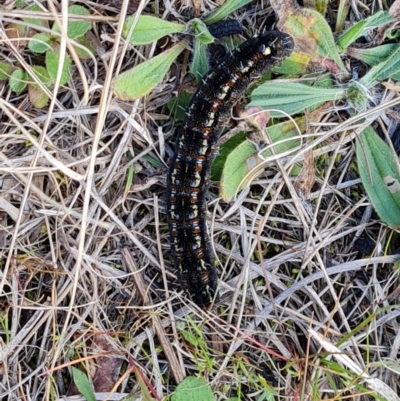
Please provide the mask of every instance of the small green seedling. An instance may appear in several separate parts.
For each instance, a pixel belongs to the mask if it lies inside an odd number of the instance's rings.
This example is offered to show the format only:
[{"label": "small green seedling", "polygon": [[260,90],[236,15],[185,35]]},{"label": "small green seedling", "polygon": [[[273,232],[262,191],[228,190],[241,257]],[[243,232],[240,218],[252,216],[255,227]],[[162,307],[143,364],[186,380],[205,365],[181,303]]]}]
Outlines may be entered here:
[{"label": "small green seedling", "polygon": [[[44,65],[33,65],[25,71],[21,68],[16,68],[5,62],[0,62],[0,80],[4,80],[8,79],[11,90],[18,95],[27,90],[32,105],[38,108],[42,108],[46,106],[49,100],[50,92],[58,78],[58,73],[61,57],[60,46],[62,35],[62,31],[57,22],[53,23],[51,30],[49,32],[48,21],[31,17],[26,17],[19,24],[15,23],[12,32],[23,37],[29,37],[28,48],[31,52],[37,55],[44,55]],[[91,23],[82,19],[74,21],[74,17],[91,15],[85,7],[78,5],[73,5],[68,8],[70,21],[68,23],[67,30],[68,38],[75,41],[78,45],[74,47],[79,57],[84,58],[89,58],[94,51],[91,47],[85,35],[91,28]],[[71,76],[71,69],[72,63],[71,58],[67,52],[64,56],[64,60],[61,73],[59,80],[59,85],[65,85]],[[30,11],[33,16],[35,12],[44,11],[36,4],[25,8],[25,11]],[[46,32],[41,32],[41,30],[46,30]]]}]

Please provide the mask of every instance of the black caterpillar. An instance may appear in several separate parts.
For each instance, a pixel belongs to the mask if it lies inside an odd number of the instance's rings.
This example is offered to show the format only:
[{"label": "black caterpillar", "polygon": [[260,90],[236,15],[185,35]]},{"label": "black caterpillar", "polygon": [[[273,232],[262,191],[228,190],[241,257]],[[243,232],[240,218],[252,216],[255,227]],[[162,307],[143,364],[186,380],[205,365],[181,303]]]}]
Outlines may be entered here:
[{"label": "black caterpillar", "polygon": [[229,36],[241,33],[245,30],[244,29],[240,23],[236,20],[232,19],[227,19],[225,20],[221,20],[213,24],[208,26],[209,31],[214,38],[221,38],[225,36]]},{"label": "black caterpillar", "polygon": [[293,49],[293,40],[289,35],[276,31],[262,34],[245,42],[207,73],[200,84],[188,107],[182,128],[177,137],[175,151],[169,167],[167,179],[167,203],[166,207],[172,253],[180,282],[182,288],[198,306],[206,308],[216,300],[217,273],[212,261],[206,224],[206,205],[205,198],[209,182],[209,169],[218,149],[217,141],[229,115],[231,108],[242,95],[249,85],[257,81],[261,75],[282,62],[284,58],[290,55]]}]

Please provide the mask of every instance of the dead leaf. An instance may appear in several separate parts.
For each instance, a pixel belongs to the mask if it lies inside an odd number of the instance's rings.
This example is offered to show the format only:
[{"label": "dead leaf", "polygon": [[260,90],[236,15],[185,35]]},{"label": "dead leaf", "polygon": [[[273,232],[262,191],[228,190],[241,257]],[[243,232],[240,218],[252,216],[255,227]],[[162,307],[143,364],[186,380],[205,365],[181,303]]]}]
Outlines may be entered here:
[{"label": "dead leaf", "polygon": [[[118,379],[121,367],[124,360],[120,356],[108,355],[104,355],[105,352],[113,352],[117,353],[110,340],[108,335],[104,334],[99,334],[94,336],[93,343],[93,352],[102,356],[95,358],[95,363],[91,362],[90,367],[90,375],[92,378],[93,387],[95,392],[110,392],[113,388]],[[80,394],[74,382],[72,381],[66,394],[69,396]]]},{"label": "dead leaf", "polygon": [[381,83],[386,89],[398,92],[400,92],[400,86],[398,85],[393,84],[392,82],[386,81]]},{"label": "dead leaf", "polygon": [[331,29],[322,15],[313,9],[302,8],[293,0],[286,0],[277,2],[270,2],[278,17],[277,27],[284,32],[292,36],[295,44],[295,47],[290,59],[295,60],[302,65],[305,72],[312,72],[321,71],[327,69],[331,72],[337,75],[347,76],[348,73],[337,51]]},{"label": "dead leaf", "polygon": [[[93,380],[93,384],[95,392],[107,392],[111,391],[115,384],[118,378],[123,360],[121,357],[111,356],[102,356],[96,359],[96,364],[97,368]],[[110,343],[108,335],[101,334],[94,336],[94,343],[93,345],[103,351],[113,351],[114,347]]]},{"label": "dead leaf", "polygon": [[304,163],[301,170],[300,174],[298,176],[294,185],[299,195],[303,200],[307,200],[310,196],[311,190],[315,182],[314,161],[313,155],[313,151],[311,149],[305,153]]},{"label": "dead leaf", "polygon": [[242,112],[239,117],[246,120],[251,124],[252,124],[257,128],[259,132],[263,133],[270,119],[270,114],[266,111],[259,107],[250,107]]}]

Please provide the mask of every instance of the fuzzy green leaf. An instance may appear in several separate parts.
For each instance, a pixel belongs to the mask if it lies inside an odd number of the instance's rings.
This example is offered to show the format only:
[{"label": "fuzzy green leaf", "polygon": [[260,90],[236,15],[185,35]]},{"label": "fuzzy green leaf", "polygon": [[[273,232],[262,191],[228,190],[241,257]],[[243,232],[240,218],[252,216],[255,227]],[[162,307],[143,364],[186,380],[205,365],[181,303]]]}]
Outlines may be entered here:
[{"label": "fuzzy green leaf", "polygon": [[178,385],[175,392],[171,397],[171,401],[215,401],[213,394],[209,385],[205,384],[203,380],[193,377],[187,377]]},{"label": "fuzzy green leaf", "polygon": [[15,5],[16,9],[21,9],[27,6],[27,4],[25,0],[16,0]]},{"label": "fuzzy green leaf", "polygon": [[199,19],[196,18],[191,21],[191,27],[194,32],[195,39],[199,41],[200,43],[205,44],[209,44],[214,42],[214,38],[209,31],[207,26],[204,22]]},{"label": "fuzzy green leaf", "polygon": [[[129,39],[129,43],[136,45],[152,43],[165,36],[170,34],[182,32],[185,30],[185,25],[170,22],[151,16],[141,15],[138,20],[133,32]],[[124,24],[122,35],[124,39],[127,39],[132,25],[136,15],[134,15],[127,18]]]},{"label": "fuzzy green leaf", "polygon": [[[248,172],[261,163],[257,153],[257,148],[254,143],[248,140],[244,140],[233,152],[231,152],[227,158],[222,174],[220,186],[220,195],[224,201],[230,201],[235,195],[237,190],[244,188],[249,181],[243,181]],[[262,171],[263,167],[260,167],[260,171]],[[258,171],[253,174],[258,175]],[[254,176],[248,178],[254,178]]]},{"label": "fuzzy green leaf", "polygon": [[374,208],[382,220],[391,227],[396,229],[400,227],[400,175],[395,157],[390,148],[375,132],[371,127],[367,127],[359,136],[359,141],[356,141],[356,149],[358,168],[363,185]]},{"label": "fuzzy green leaf", "polygon": [[349,83],[346,89],[346,97],[348,102],[355,110],[360,111],[365,111],[367,108],[369,102],[369,98],[368,91],[361,85],[356,81]]},{"label": "fuzzy green leaf", "polygon": [[[69,21],[68,24],[68,37],[72,39],[79,38],[85,34],[92,26],[92,23],[88,21]],[[90,15],[90,11],[84,7],[77,4],[73,4],[73,5],[68,7],[68,11],[69,15]]]},{"label": "fuzzy green leaf", "polygon": [[34,52],[37,53],[43,53],[51,49],[50,45],[52,41],[52,39],[50,35],[42,33],[38,33],[33,36],[30,40],[28,44],[29,49]]},{"label": "fuzzy green leaf", "polygon": [[308,72],[310,59],[309,55],[304,54],[299,52],[293,51],[290,57],[284,59],[278,66],[274,67],[272,71],[278,74],[283,75],[291,75],[300,76],[305,74]]},{"label": "fuzzy green leaf", "polygon": [[11,75],[14,69],[14,67],[9,64],[5,62],[0,61],[0,81],[3,80],[8,79]]},{"label": "fuzzy green leaf", "polygon": [[[74,39],[82,36],[86,34],[91,28],[91,21],[72,21],[68,23],[68,38]],[[85,7],[75,4],[68,8],[69,15],[90,15],[90,12]]]},{"label": "fuzzy green leaf", "polygon": [[376,85],[377,81],[382,81],[392,77],[400,72],[400,46],[397,46],[397,49],[386,59],[377,65],[371,68],[371,69],[365,76],[360,79],[361,84],[365,85],[367,88],[371,88]]},{"label": "fuzzy green leaf", "polygon": [[[32,70],[33,70],[36,76],[46,87],[50,88],[52,84],[51,80],[50,79],[48,71],[43,67],[41,66],[32,66]],[[29,81],[34,85],[38,86],[34,79],[31,77],[29,77]]]},{"label": "fuzzy green leaf", "polygon": [[96,51],[89,41],[86,37],[87,36],[81,36],[83,37],[76,38],[75,41],[80,44],[84,46],[84,48],[76,46],[74,46],[74,48],[79,58],[84,59],[91,59],[92,55],[96,55]]},{"label": "fuzzy green leaf", "polygon": [[232,152],[245,141],[247,140],[247,133],[242,131],[238,133],[221,144],[218,152],[211,166],[211,179],[214,181],[221,181],[223,170],[227,159]]},{"label": "fuzzy green leaf", "polygon": [[192,62],[190,68],[191,73],[193,74],[197,82],[201,82],[202,79],[209,69],[209,65],[206,50],[206,45],[202,43],[195,38],[194,43],[194,49]]},{"label": "fuzzy green leaf", "polygon": [[[256,106],[261,107],[267,110],[274,109],[278,109],[284,111],[290,115],[295,115],[307,109],[314,109],[323,103],[329,101],[337,100],[343,98],[346,91],[342,88],[331,89],[327,88],[313,87],[308,85],[297,83],[288,83],[266,82],[254,90],[251,95],[251,101],[248,107]],[[285,117],[280,113],[270,111],[271,117],[280,118]]]},{"label": "fuzzy green leaf", "polygon": [[[348,9],[349,7],[348,2],[344,1],[340,1],[339,4],[337,12],[336,23],[335,28],[335,32],[340,32],[342,31],[346,21],[346,17],[348,13]],[[321,1],[326,4],[325,5],[323,12],[317,7],[317,11],[321,13],[325,18],[326,16],[326,8],[329,2],[330,1],[324,0]]]},{"label": "fuzzy green leaf", "polygon": [[216,22],[226,17],[232,13],[236,10],[251,2],[253,0],[227,0],[225,3],[214,12],[204,19],[204,22],[208,25],[214,24]]},{"label": "fuzzy green leaf", "polygon": [[134,100],[149,93],[156,85],[160,83],[169,69],[172,63],[176,58],[186,47],[183,42],[179,42],[170,49],[155,57],[119,75],[113,82],[114,92],[117,97],[124,100]]},{"label": "fuzzy green leaf", "polygon": [[[56,80],[60,57],[60,53],[59,49],[54,49],[56,50],[47,51],[45,58],[46,67],[50,78],[52,82],[55,82]],[[60,82],[60,85],[64,85],[68,80],[70,76],[71,62],[70,57],[66,54]]]},{"label": "fuzzy green leaf", "polygon": [[[91,27],[91,21],[78,20],[80,21],[69,21],[67,26],[68,38],[75,39],[84,35]],[[84,7],[80,5],[75,4],[68,7],[68,12],[69,18],[73,18],[73,15],[77,15],[84,16],[90,15],[90,12]],[[58,24],[59,23],[55,23],[52,28],[53,31],[58,33],[62,32]]]},{"label": "fuzzy green leaf", "polygon": [[[43,27],[47,28],[48,26],[48,21],[44,19],[35,18],[29,17],[25,17],[24,16],[23,21],[29,24],[38,26],[39,27]],[[28,7],[24,10],[29,12],[33,15],[35,15],[35,11],[39,12],[43,12],[45,10],[37,4],[33,4]]]},{"label": "fuzzy green leaf", "polygon": [[394,21],[394,17],[385,11],[380,11],[357,23],[341,35],[339,37],[337,40],[337,45],[340,51],[344,51],[348,46],[353,43],[359,38],[366,35],[369,31],[376,28],[387,24]]},{"label": "fuzzy green leaf", "polygon": [[10,89],[18,95],[26,89],[27,85],[28,76],[24,70],[20,69],[16,69],[11,75],[10,79],[9,80]]},{"label": "fuzzy green leaf", "polygon": [[348,55],[362,61],[372,67],[381,62],[388,57],[389,57],[392,52],[398,48],[398,44],[392,43],[394,44],[387,44],[365,49],[361,48],[350,48],[346,51]]},{"label": "fuzzy green leaf", "polygon": [[96,398],[91,384],[87,377],[83,372],[78,369],[74,367],[72,367],[73,379],[76,386],[79,391],[87,401],[96,401]]},{"label": "fuzzy green leaf", "polygon": [[[263,171],[265,167],[262,163],[264,159],[272,155],[272,151],[270,147],[264,151],[260,157],[258,147],[252,142],[242,137],[244,135],[240,133],[222,145],[220,154],[217,157],[213,164],[213,168],[214,177],[219,175],[217,170],[218,164],[224,163],[221,176],[220,189],[220,194],[224,201],[228,202],[232,200],[236,193],[240,190],[246,187],[246,185]],[[299,146],[298,133],[292,121],[288,121],[268,127],[268,133],[272,143],[275,144],[273,148],[275,154],[279,154],[295,148]],[[305,117],[295,119],[300,130],[304,131],[306,127]],[[215,168],[214,163],[218,163]],[[251,175],[247,174],[252,171]]]}]

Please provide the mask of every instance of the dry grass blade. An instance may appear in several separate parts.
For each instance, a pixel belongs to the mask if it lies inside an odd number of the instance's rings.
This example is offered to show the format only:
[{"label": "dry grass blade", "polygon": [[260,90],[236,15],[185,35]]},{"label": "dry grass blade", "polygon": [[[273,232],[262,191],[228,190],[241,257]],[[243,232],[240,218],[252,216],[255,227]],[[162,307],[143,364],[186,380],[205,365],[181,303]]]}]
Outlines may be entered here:
[{"label": "dry grass blade", "polygon": [[333,354],[335,358],[339,360],[340,362],[365,381],[370,389],[377,393],[374,395],[379,395],[383,397],[388,401],[399,401],[400,397],[385,383],[381,380],[374,378],[370,376],[356,363],[347,355],[343,354],[340,349],[336,347],[330,342],[317,332],[311,329],[309,329],[310,334],[329,352]]},{"label": "dry grass blade", "polygon": [[[192,375],[202,379],[217,399],[264,400],[342,400],[367,401],[381,399],[399,401],[400,293],[400,233],[384,225],[373,211],[361,183],[355,159],[355,140],[366,124],[383,134],[398,123],[399,90],[389,81],[374,88],[375,103],[351,117],[345,103],[338,100],[306,115],[302,134],[297,147],[261,159],[262,166],[252,166],[258,173],[229,205],[219,198],[218,183],[211,182],[207,197],[207,227],[216,254],[220,302],[205,313],[183,294],[174,270],[166,219],[166,167],[171,159],[183,105],[176,110],[171,106],[177,94],[189,98],[198,86],[190,74],[191,50],[182,52],[160,84],[147,97],[131,102],[115,98],[111,89],[114,77],[174,46],[181,39],[192,45],[190,3],[165,1],[79,2],[91,14],[72,22],[91,22],[86,40],[68,39],[68,2],[29,2],[33,8],[16,8],[18,2],[7,0],[0,9],[0,71],[3,62],[30,73],[46,66],[45,53],[34,53],[27,44],[35,34],[51,35],[50,45],[62,49],[58,54],[72,60],[67,82],[59,86],[61,67],[57,79],[48,86],[35,75],[32,84],[48,96],[48,105],[41,109],[34,107],[28,91],[14,92],[7,76],[0,84],[0,399],[15,401],[84,400],[73,392],[72,366],[81,370],[93,385],[96,399],[171,398],[177,383]],[[189,25],[184,35],[169,35],[149,45],[133,46],[120,36],[125,18],[131,11]],[[245,27],[246,35],[232,38],[233,43],[251,35],[257,27],[269,29],[274,21],[273,7],[286,7],[284,2],[253,2],[230,15]],[[232,128],[249,99],[245,97],[232,109],[225,144],[252,129],[247,120]],[[361,1],[348,11],[347,26],[377,11],[382,2]],[[265,134],[253,145],[260,156],[270,144]],[[216,7],[210,2],[196,2],[197,11],[205,15]],[[348,65],[362,75],[370,68],[352,58]],[[209,47],[210,60],[220,61],[222,49]],[[326,2],[328,17],[336,16],[335,2]],[[361,38],[356,47],[369,47],[370,43]],[[81,55],[82,47],[90,48],[87,58]],[[54,21],[64,26],[55,33]]]},{"label": "dry grass blade", "polygon": [[[156,334],[166,355],[166,357],[171,366],[171,370],[176,383],[180,383],[184,378],[184,374],[169,340],[159,317],[156,313],[156,310],[149,310],[149,313],[153,314],[152,319],[152,323]],[[134,278],[135,284],[139,292],[144,305],[146,306],[151,305],[148,295],[148,289],[136,264],[130,253],[127,249],[123,249],[123,257],[125,261],[134,271]]]}]

